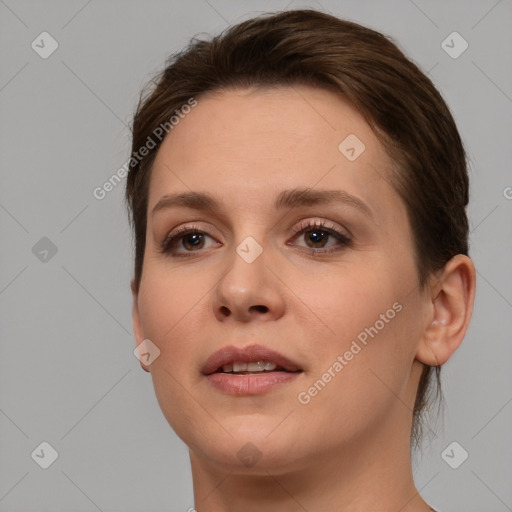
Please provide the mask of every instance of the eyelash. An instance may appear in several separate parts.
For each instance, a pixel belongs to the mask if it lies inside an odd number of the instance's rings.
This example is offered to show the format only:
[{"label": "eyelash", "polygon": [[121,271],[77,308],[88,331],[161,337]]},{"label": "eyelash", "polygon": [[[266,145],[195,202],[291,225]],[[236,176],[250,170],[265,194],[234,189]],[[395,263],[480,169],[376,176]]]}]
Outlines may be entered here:
[{"label": "eyelash", "polygon": [[[308,252],[315,254],[327,254],[340,251],[352,244],[352,240],[346,235],[341,233],[333,226],[326,227],[326,223],[323,219],[322,221],[302,221],[297,227],[293,228],[294,235],[293,239],[297,239],[301,235],[309,231],[320,231],[333,237],[339,240],[338,248],[332,249],[317,249],[309,248]],[[196,225],[180,227],[166,237],[160,246],[160,252],[171,257],[188,257],[193,256],[196,251],[188,251],[184,253],[180,253],[173,249],[177,242],[181,241],[186,236],[190,234],[202,234],[210,236],[208,233],[202,230]]]}]

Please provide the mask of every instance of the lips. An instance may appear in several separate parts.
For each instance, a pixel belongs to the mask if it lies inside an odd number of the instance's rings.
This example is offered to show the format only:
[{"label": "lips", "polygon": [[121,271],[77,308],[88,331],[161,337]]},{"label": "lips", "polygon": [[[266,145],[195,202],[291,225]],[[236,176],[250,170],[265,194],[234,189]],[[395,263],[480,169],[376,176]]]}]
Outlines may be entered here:
[{"label": "lips", "polygon": [[[277,352],[260,345],[253,345],[243,348],[239,348],[232,346],[227,346],[211,355],[203,366],[201,372],[205,375],[210,375],[217,372],[222,372],[224,367],[228,368],[239,363],[252,363],[261,362],[270,363],[277,367],[269,372],[265,369],[265,373],[282,372],[301,372],[302,370],[299,364]],[[273,366],[267,366],[267,368],[273,368]]]},{"label": "lips", "polygon": [[278,389],[283,389],[298,379],[303,374],[303,370],[298,363],[275,351],[259,345],[253,345],[242,349],[232,346],[226,347],[211,355],[203,366],[202,371],[208,384],[215,390],[225,395],[230,395],[237,398],[260,395],[264,396],[268,393]]}]

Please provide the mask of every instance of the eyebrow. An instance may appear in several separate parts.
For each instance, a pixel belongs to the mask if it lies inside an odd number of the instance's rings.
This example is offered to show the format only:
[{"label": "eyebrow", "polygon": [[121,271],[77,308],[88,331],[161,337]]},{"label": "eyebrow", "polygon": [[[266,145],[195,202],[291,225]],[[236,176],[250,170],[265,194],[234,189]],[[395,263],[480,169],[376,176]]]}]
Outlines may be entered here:
[{"label": "eyebrow", "polygon": [[[374,218],[371,209],[359,198],[345,191],[339,190],[322,190],[307,188],[294,188],[296,189],[286,190],[281,192],[274,203],[275,210],[292,209],[307,206],[312,206],[323,204],[343,203],[353,207],[368,216]],[[209,194],[201,192],[195,192],[191,191],[169,195],[165,195],[157,202],[152,211],[152,215],[161,210],[176,207],[185,207],[198,210],[218,212],[222,211],[223,209],[219,201]]]}]

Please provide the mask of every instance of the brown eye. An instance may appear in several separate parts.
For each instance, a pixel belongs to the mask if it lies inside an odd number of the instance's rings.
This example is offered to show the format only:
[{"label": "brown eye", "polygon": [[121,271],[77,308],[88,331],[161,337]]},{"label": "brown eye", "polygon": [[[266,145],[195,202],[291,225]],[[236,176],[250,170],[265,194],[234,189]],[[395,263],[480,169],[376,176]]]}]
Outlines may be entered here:
[{"label": "brown eye", "polygon": [[[312,223],[308,222],[299,226],[295,231],[296,235],[293,239],[298,240],[303,239],[310,250],[315,253],[328,253],[337,251],[351,245],[351,239],[333,227],[326,227],[325,222],[324,221],[320,222],[317,221]],[[331,239],[333,243],[327,246]]]},{"label": "brown eye", "polygon": [[187,249],[195,250],[202,247],[204,244],[204,233],[191,232],[191,233],[181,236],[181,243],[184,248]]},{"label": "brown eye", "polygon": [[196,252],[204,248],[207,239],[212,239],[212,237],[198,228],[197,226],[192,226],[190,227],[183,227],[171,233],[162,243],[160,248],[161,252],[172,257],[176,257],[187,256],[191,253]]}]

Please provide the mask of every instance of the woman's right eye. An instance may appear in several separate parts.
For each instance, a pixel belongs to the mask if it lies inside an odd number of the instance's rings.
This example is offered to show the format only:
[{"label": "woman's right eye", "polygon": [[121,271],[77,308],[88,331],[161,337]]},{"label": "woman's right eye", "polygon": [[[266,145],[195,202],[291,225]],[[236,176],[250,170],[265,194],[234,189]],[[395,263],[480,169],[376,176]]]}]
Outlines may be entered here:
[{"label": "woman's right eye", "polygon": [[[211,236],[201,230],[196,226],[190,226],[181,228],[173,232],[165,238],[161,245],[161,252],[172,257],[187,257],[192,255],[192,253],[201,249],[205,248],[205,238],[211,238]],[[184,248],[184,252],[179,250]]]}]

